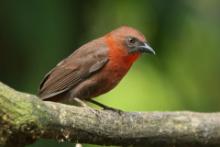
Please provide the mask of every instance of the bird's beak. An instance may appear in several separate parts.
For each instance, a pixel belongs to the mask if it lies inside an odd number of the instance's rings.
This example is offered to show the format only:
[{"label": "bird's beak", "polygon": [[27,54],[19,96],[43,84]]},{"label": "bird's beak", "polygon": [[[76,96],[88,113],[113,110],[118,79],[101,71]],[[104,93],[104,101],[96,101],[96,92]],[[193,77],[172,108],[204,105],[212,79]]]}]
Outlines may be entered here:
[{"label": "bird's beak", "polygon": [[155,55],[156,54],[153,48],[152,48],[146,43],[144,43],[140,46],[139,47],[140,51],[142,52],[149,53]]}]

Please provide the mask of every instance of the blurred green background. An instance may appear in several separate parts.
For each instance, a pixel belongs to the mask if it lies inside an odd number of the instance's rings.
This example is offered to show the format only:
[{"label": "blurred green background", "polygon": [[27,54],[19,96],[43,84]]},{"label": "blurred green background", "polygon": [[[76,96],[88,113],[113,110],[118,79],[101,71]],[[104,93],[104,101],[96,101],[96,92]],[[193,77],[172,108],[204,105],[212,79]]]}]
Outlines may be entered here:
[{"label": "blurred green background", "polygon": [[[0,80],[18,90],[36,94],[40,82],[46,72],[47,72],[61,60],[83,44],[108,32],[122,25],[128,25],[136,28],[142,32],[147,38],[151,45],[157,52],[157,56],[144,55],[137,61],[128,74],[115,89],[96,99],[99,101],[113,107],[128,111],[169,111],[184,110],[208,112],[220,111],[220,35],[220,0],[214,0],[125,0],[92,0],[88,1],[84,0],[39,0],[35,1],[29,0],[16,1],[0,1]],[[41,140],[28,147],[35,147],[39,146],[43,147],[56,146],[68,147],[74,145],[69,143],[60,143],[50,140]]]}]

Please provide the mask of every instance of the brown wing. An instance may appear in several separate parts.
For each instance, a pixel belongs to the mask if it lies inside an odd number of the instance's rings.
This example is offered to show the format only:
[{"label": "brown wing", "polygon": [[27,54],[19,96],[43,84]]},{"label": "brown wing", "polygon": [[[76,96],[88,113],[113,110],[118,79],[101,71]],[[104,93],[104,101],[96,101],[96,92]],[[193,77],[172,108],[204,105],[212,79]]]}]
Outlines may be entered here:
[{"label": "brown wing", "polygon": [[104,44],[98,43],[101,41],[95,40],[81,47],[68,57],[62,61],[53,69],[45,76],[40,86],[39,95],[42,99],[47,99],[55,96],[67,91],[86,79],[99,70],[108,62],[108,52],[107,48]]}]

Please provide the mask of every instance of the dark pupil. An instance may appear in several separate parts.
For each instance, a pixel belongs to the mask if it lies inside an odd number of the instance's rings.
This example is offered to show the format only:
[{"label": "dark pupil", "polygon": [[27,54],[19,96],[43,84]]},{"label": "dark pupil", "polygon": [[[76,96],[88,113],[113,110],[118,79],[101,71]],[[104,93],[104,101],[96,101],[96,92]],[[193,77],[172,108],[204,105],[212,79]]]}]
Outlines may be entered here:
[{"label": "dark pupil", "polygon": [[135,39],[134,38],[130,38],[129,41],[131,43],[135,43]]}]

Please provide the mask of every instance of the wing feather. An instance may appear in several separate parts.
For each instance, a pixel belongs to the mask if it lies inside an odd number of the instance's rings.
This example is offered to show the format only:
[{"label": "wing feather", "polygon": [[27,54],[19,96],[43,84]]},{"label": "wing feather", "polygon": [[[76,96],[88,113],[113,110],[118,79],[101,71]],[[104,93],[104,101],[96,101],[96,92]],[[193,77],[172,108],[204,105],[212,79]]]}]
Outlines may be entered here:
[{"label": "wing feather", "polygon": [[97,45],[98,44],[94,41],[89,44],[84,46],[83,46],[74,52],[73,54],[62,61],[45,76],[43,81],[40,86],[39,95],[42,99],[48,99],[65,92],[69,90],[81,82],[85,80],[91,76],[93,74],[99,70],[104,67],[104,66],[108,61],[108,54],[106,46],[102,45],[98,45],[101,47],[97,47]]}]

